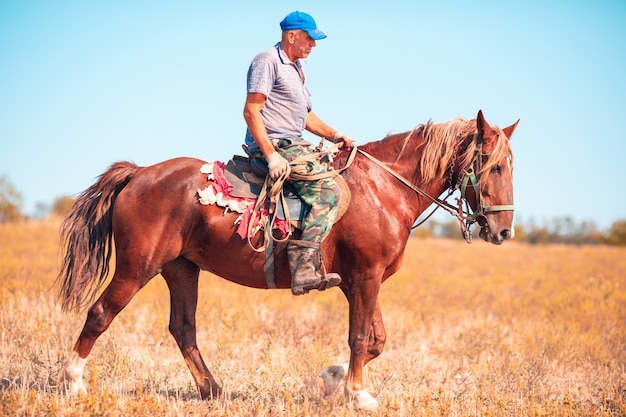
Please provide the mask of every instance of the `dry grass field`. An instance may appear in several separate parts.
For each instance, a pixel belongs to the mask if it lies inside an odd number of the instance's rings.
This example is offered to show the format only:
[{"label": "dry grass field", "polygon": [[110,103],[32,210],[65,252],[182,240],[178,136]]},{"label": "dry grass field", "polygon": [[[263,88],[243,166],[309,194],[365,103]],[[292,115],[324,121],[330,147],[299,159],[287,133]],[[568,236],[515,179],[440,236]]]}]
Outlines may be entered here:
[{"label": "dry grass field", "polygon": [[326,399],[321,396],[320,372],[326,366],[345,362],[348,357],[347,334],[347,302],[337,289],[296,298],[287,291],[264,291],[240,287],[203,272],[198,310],[198,343],[208,365],[224,389],[224,397],[211,403],[200,400],[190,375],[174,341],[168,332],[169,304],[168,291],[161,277],[151,280],[98,341],[87,364],[85,378],[89,393],[69,398],[57,386],[56,377],[83,324],[84,314],[62,314],[55,301],[56,289],[51,288],[58,269],[58,223],[0,224],[0,416],[121,416],[339,416],[358,415],[391,416],[626,416],[626,248],[595,246],[532,246],[511,242],[497,248],[480,241],[410,240],[402,269],[381,287],[380,301],[389,338],[383,354],[366,368],[367,390],[381,402],[379,412],[354,412],[345,407],[342,391]]}]

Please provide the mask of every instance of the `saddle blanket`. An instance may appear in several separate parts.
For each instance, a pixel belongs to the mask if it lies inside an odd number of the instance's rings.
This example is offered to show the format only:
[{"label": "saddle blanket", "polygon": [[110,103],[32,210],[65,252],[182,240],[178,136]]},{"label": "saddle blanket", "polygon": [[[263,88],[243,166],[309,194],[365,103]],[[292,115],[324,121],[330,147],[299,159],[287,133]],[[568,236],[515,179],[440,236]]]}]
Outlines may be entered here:
[{"label": "saddle blanket", "polygon": [[[230,195],[234,187],[229,183],[224,174],[225,164],[219,161],[213,161],[205,164],[200,168],[200,172],[207,175],[207,180],[211,182],[204,190],[198,189],[197,194],[200,204],[207,205],[216,205],[225,209],[225,213],[230,211],[242,214],[235,220],[234,224],[238,225],[237,230],[237,234],[243,239],[247,239],[249,229],[253,235],[260,229],[259,218],[252,218],[253,211],[258,199],[237,197]],[[284,220],[276,218],[275,225],[283,236],[289,232],[290,225]],[[262,216],[269,216],[267,210]],[[249,225],[252,220],[253,224]]]}]

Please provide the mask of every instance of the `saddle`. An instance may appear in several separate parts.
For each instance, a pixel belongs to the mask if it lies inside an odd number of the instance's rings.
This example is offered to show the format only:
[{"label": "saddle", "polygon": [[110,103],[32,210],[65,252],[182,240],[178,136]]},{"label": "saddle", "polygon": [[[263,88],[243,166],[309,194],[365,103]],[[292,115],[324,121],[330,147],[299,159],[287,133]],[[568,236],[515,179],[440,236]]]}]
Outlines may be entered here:
[{"label": "saddle", "polygon": [[[232,197],[251,199],[256,199],[260,195],[265,183],[265,178],[268,172],[267,168],[258,164],[251,163],[248,157],[238,155],[234,155],[232,159],[228,161],[224,169],[224,176],[233,188],[229,193]],[[291,221],[291,226],[296,229],[300,229],[301,221],[306,210],[306,205],[300,198],[296,190],[286,181],[283,187],[283,194],[285,198],[278,201],[276,208],[277,217],[282,220],[289,218]],[[351,197],[351,193],[344,179],[338,174],[334,179],[342,191],[342,195],[335,223],[346,213]],[[283,201],[286,203],[284,207]]]}]

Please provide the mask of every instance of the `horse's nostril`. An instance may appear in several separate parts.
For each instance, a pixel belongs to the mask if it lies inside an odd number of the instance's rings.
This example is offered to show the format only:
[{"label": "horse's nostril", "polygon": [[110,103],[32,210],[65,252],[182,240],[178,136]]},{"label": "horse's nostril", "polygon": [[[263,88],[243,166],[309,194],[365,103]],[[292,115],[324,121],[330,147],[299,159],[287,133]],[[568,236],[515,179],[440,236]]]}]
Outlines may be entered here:
[{"label": "horse's nostril", "polygon": [[502,239],[507,240],[505,239],[510,239],[512,236],[512,234],[510,230],[508,229],[504,229],[500,234],[502,238]]}]

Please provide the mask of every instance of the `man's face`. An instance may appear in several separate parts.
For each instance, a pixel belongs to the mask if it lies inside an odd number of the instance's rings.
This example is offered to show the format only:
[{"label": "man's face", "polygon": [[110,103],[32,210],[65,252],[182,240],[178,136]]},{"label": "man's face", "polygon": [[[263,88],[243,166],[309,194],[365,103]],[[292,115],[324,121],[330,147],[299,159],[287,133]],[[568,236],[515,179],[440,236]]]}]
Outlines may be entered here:
[{"label": "man's face", "polygon": [[293,52],[296,59],[306,58],[311,52],[312,48],[316,46],[316,41],[311,38],[306,31],[298,30],[294,31],[294,35]]}]

